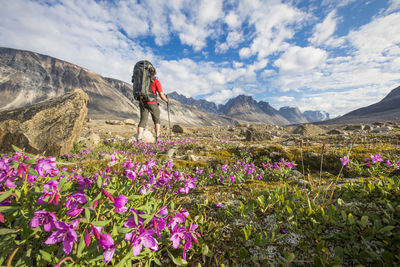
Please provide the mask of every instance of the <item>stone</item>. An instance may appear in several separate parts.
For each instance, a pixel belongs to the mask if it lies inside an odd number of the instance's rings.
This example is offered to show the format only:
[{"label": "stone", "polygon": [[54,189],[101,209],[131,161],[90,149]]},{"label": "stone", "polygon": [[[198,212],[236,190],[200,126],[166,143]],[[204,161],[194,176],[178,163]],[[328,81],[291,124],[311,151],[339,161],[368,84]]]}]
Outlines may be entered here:
[{"label": "stone", "polygon": [[270,132],[266,130],[250,128],[248,128],[245,133],[245,140],[248,141],[260,141],[271,140],[272,136]]},{"label": "stone", "polygon": [[344,130],[348,130],[352,131],[357,130],[363,130],[365,126],[363,125],[347,125],[344,129]]},{"label": "stone", "polygon": [[393,129],[393,128],[389,126],[384,126],[386,127],[382,127],[374,129],[370,132],[374,133],[384,133],[388,132]]},{"label": "stone", "polygon": [[167,152],[167,157],[169,158],[173,158],[176,152],[176,149],[174,148],[170,148]]},{"label": "stone", "polygon": [[149,130],[145,129],[143,133],[142,142],[149,143],[153,143],[155,142],[155,138],[151,132]]},{"label": "stone", "polygon": [[134,120],[132,119],[127,119],[122,122],[126,125],[135,126],[136,124]]},{"label": "stone", "polygon": [[334,129],[329,131],[328,130],[327,134],[334,135],[339,135],[344,133],[336,129]]},{"label": "stone", "polygon": [[370,125],[365,125],[364,129],[365,131],[369,131],[373,130],[373,127]]},{"label": "stone", "polygon": [[61,96],[57,97],[31,105],[11,110],[0,112],[0,152],[4,153],[13,151],[12,144],[30,153],[57,156],[64,154],[69,153],[74,143],[78,138],[82,129],[88,109],[89,97],[82,89],[76,89]]},{"label": "stone", "polygon": [[314,136],[318,135],[323,134],[326,132],[325,130],[317,126],[310,124],[303,124],[298,126],[293,130],[293,134],[299,134],[305,136]]},{"label": "stone", "polygon": [[124,122],[116,120],[106,120],[105,123],[111,125],[124,125]]},{"label": "stone", "polygon": [[91,132],[90,132],[83,136],[78,139],[78,143],[82,144],[86,147],[93,147],[99,144],[101,140],[100,136],[98,134]]},{"label": "stone", "polygon": [[184,128],[182,126],[178,125],[173,125],[172,130],[173,133],[182,133],[180,134],[184,133]]}]

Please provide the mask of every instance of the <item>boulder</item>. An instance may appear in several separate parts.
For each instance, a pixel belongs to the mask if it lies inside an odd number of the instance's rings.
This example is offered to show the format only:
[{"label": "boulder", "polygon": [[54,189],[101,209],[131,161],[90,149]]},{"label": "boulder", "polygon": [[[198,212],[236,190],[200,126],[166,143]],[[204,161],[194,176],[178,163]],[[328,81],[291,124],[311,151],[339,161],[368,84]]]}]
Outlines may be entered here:
[{"label": "boulder", "polygon": [[61,96],[31,105],[11,110],[0,112],[0,152],[13,152],[12,144],[30,153],[56,156],[68,153],[79,136],[85,120],[88,109],[89,97],[82,89],[76,89]]},{"label": "boulder", "polygon": [[172,130],[173,133],[183,133],[185,132],[183,127],[179,125],[173,125]]},{"label": "boulder", "polygon": [[294,134],[299,134],[305,136],[314,136],[318,135],[323,134],[326,132],[325,130],[317,126],[310,124],[302,124],[295,128],[293,131]]},{"label": "boulder", "polygon": [[245,133],[246,141],[260,141],[271,140],[272,136],[270,132],[264,129],[264,130],[262,129],[248,128]]}]

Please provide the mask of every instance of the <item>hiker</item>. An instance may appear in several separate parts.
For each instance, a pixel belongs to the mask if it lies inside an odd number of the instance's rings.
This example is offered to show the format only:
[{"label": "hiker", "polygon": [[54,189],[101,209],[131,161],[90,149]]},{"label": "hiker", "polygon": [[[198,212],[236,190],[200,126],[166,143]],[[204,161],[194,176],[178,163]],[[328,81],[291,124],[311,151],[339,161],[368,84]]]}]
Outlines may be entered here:
[{"label": "hiker", "polygon": [[151,86],[154,97],[151,101],[139,101],[140,113],[140,121],[138,125],[137,134],[137,141],[141,141],[144,131],[145,126],[146,128],[149,113],[151,114],[155,127],[156,139],[156,143],[160,138],[160,111],[159,104],[157,101],[157,92],[161,99],[167,102],[169,101],[168,97],[163,93],[160,81],[156,77],[156,70],[154,67],[153,77],[153,81]]}]

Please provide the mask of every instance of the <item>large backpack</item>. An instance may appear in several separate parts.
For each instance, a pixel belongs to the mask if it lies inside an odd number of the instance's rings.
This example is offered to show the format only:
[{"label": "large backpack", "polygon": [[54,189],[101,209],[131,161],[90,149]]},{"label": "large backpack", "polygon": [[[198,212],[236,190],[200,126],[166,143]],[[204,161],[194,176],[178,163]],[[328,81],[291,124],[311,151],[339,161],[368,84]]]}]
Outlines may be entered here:
[{"label": "large backpack", "polygon": [[152,89],[152,83],[154,80],[155,69],[150,62],[146,60],[143,60],[136,63],[133,70],[132,80],[133,86],[133,95],[134,99],[141,102],[150,101],[157,101],[157,95],[154,95]]}]

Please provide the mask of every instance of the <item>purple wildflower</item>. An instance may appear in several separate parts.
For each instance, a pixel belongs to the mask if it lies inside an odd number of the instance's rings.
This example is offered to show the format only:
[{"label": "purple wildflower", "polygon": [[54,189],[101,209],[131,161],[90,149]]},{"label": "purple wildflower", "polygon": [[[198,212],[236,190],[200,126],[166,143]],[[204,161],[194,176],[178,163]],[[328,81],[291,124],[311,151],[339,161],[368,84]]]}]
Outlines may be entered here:
[{"label": "purple wildflower", "polygon": [[191,188],[192,189],[196,187],[196,186],[195,182],[197,178],[192,178],[190,179],[186,182],[184,187],[178,189],[179,194],[180,193],[187,194]]},{"label": "purple wildflower", "polygon": [[173,244],[174,249],[179,247],[182,240],[186,241],[185,242],[183,249],[183,257],[186,261],[186,250],[190,249],[192,246],[192,241],[198,244],[198,242],[196,238],[196,236],[200,237],[200,234],[194,231],[198,228],[198,224],[192,224],[188,226],[190,227],[181,227],[178,229],[171,235],[170,240]]},{"label": "purple wildflower", "polygon": [[222,207],[222,203],[218,202],[220,203],[216,203],[216,207],[218,207],[218,208]]},{"label": "purple wildflower", "polygon": [[228,165],[226,164],[222,166],[221,169],[223,172],[227,172],[228,170]]},{"label": "purple wildflower", "polygon": [[115,250],[114,242],[110,234],[100,234],[99,240],[98,241],[99,243],[102,247],[104,251],[103,254],[103,258],[105,263],[106,263],[110,262],[114,254]]},{"label": "purple wildflower", "polygon": [[232,183],[234,183],[235,179],[234,175],[230,175],[229,177]]},{"label": "purple wildflower", "polygon": [[165,164],[165,168],[168,169],[172,169],[172,168],[174,165],[175,164],[171,161],[167,161]]},{"label": "purple wildflower", "polygon": [[168,228],[169,226],[172,232],[176,231],[177,227],[178,222],[179,223],[181,224],[185,222],[186,218],[187,217],[189,216],[189,212],[186,210],[181,210],[181,212],[177,214],[173,217],[171,219],[168,224]]},{"label": "purple wildflower", "polygon": [[52,233],[45,242],[45,244],[54,244],[59,242],[63,242],[63,251],[68,255],[71,251],[73,247],[73,243],[78,241],[77,240],[77,235],[74,229],[76,229],[78,225],[79,221],[75,220],[68,224],[64,222],[56,222],[55,225],[58,230]]},{"label": "purple wildflower", "polygon": [[71,210],[72,209],[74,209],[78,207],[78,204],[83,204],[87,202],[87,198],[85,196],[83,192],[79,192],[68,196],[68,198],[65,204],[65,207]]},{"label": "purple wildflower", "polygon": [[394,165],[389,161],[391,160],[386,160],[385,163],[386,166],[391,167]]},{"label": "purple wildflower", "polygon": [[133,255],[136,257],[139,255],[142,250],[143,246],[153,251],[157,251],[158,249],[158,244],[157,240],[153,237],[155,231],[151,230],[145,230],[141,228],[138,235],[134,232],[125,234],[125,240],[130,241],[130,244],[132,244]]},{"label": "purple wildflower", "polygon": [[123,195],[121,196],[119,196],[114,199],[114,203],[115,207],[114,212],[119,213],[123,213],[127,211],[128,209],[125,205],[128,201],[128,197],[127,197]]},{"label": "purple wildflower", "polygon": [[47,203],[52,205],[53,201],[55,205],[58,205],[59,197],[60,197],[59,192],[58,185],[58,181],[54,180],[53,180],[43,185],[43,192],[44,194],[38,198],[37,203],[39,205]]},{"label": "purple wildflower", "polygon": [[383,159],[382,159],[380,154],[375,154],[377,155],[371,155],[371,161],[374,163],[383,162]]},{"label": "purple wildflower", "polygon": [[32,228],[33,228],[43,225],[45,231],[48,232],[52,231],[55,227],[55,223],[57,222],[57,218],[55,214],[54,213],[40,210],[41,211],[38,211],[34,212],[34,216],[35,215],[30,222],[31,229]]},{"label": "purple wildflower", "polygon": [[59,174],[59,170],[56,167],[56,158],[54,157],[48,157],[45,159],[39,159],[34,169],[36,170],[39,175],[40,176],[45,177],[49,176],[51,177],[55,176]]},{"label": "purple wildflower", "polygon": [[341,161],[343,166],[347,168],[349,168],[349,165],[347,165],[351,162],[350,161],[347,157],[347,156],[342,157],[344,158],[340,158],[340,162]]}]

